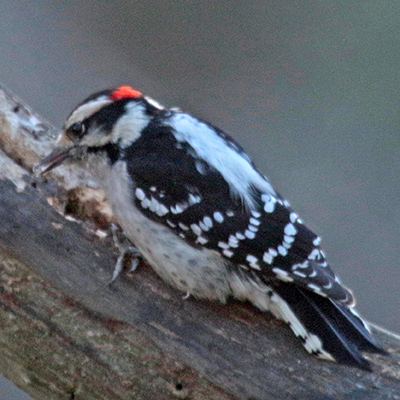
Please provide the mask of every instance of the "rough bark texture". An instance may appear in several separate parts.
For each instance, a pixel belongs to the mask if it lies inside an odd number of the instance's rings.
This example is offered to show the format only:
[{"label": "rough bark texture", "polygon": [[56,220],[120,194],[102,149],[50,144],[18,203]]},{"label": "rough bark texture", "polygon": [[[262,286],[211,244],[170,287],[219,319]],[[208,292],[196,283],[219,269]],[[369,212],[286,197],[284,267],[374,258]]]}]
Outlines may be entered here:
[{"label": "rough bark texture", "polygon": [[[143,262],[134,274],[126,274],[110,287],[109,282],[117,254],[104,230],[113,217],[102,193],[84,172],[70,167],[63,167],[53,173],[44,181],[35,181],[29,174],[33,166],[51,148],[51,129],[9,94],[0,89],[0,208],[0,371],[33,397],[39,399],[167,399],[177,398],[198,399],[400,399],[400,338],[378,328],[374,332],[391,356],[367,356],[375,365],[373,374],[317,360],[306,354],[300,343],[286,326],[246,304],[234,302],[225,305],[192,299],[182,300],[182,294],[170,288]],[[65,217],[65,212],[84,220],[80,222]]]}]

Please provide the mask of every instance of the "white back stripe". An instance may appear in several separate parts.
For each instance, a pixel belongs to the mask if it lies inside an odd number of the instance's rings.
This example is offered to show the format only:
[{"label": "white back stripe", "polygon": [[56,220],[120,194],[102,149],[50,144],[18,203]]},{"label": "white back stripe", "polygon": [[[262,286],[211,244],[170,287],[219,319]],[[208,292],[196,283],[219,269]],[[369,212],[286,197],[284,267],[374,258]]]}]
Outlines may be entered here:
[{"label": "white back stripe", "polygon": [[243,199],[245,205],[251,208],[254,204],[251,191],[252,186],[264,193],[269,193],[275,196],[276,194],[269,182],[256,171],[250,163],[247,156],[239,153],[227,145],[224,139],[217,135],[215,131],[202,122],[187,114],[178,112],[174,114],[167,123],[174,129],[174,134],[177,140],[181,142],[186,142],[195,150],[197,154],[211,166],[220,172],[229,185],[231,190],[232,194],[237,196]]}]

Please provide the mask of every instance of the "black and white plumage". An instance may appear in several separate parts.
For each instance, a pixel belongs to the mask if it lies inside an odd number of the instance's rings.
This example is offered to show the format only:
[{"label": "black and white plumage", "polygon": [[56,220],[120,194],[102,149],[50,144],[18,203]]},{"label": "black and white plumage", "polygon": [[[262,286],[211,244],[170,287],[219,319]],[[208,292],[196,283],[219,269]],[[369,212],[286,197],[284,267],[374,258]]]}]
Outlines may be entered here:
[{"label": "black and white plumage", "polygon": [[67,160],[79,162],[86,166],[103,186],[125,232],[159,274],[172,285],[199,298],[217,299],[223,301],[230,297],[250,301],[263,311],[269,310],[277,317],[287,322],[309,352],[322,358],[369,369],[369,365],[359,351],[383,352],[374,343],[367,326],[355,311],[353,295],[340,281],[330,268],[320,247],[320,238],[306,227],[289,205],[260,173],[240,146],[224,132],[208,123],[175,109],[167,109],[130,87],[125,86],[94,94],[77,106],[67,119],[57,148],[37,168],[38,173],[43,173]]}]

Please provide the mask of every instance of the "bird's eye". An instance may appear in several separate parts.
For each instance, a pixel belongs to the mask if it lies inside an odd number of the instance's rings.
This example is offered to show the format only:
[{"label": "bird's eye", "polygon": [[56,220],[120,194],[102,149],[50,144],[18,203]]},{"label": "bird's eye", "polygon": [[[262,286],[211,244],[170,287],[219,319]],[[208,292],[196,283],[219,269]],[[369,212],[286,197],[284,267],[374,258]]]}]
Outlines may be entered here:
[{"label": "bird's eye", "polygon": [[71,140],[75,140],[79,139],[83,137],[85,133],[85,125],[81,123],[73,123],[67,130],[67,135]]}]

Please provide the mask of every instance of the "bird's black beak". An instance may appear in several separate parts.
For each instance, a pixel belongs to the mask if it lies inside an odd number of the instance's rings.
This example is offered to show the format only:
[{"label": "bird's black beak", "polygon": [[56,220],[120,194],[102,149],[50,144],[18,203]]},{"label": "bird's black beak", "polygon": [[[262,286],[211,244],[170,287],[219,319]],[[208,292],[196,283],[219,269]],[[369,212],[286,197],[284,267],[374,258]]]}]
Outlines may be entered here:
[{"label": "bird's black beak", "polygon": [[39,176],[55,168],[71,157],[71,152],[76,147],[72,146],[73,147],[58,147],[46,157],[38,164],[34,166],[34,172],[35,176]]}]

